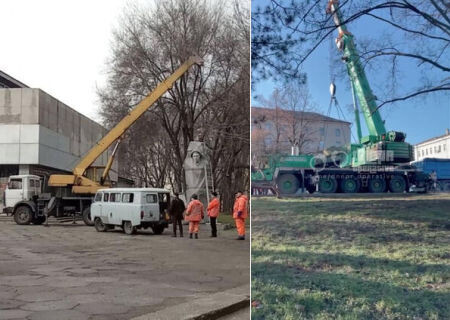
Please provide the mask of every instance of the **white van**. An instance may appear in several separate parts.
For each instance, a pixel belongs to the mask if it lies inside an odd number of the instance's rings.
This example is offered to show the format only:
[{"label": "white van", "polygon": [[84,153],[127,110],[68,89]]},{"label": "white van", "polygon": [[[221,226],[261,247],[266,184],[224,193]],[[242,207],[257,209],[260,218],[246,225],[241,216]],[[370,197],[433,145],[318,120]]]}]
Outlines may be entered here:
[{"label": "white van", "polygon": [[109,189],[100,189],[96,194],[93,202],[90,207],[91,217],[97,231],[102,232],[112,229],[116,226],[121,226],[126,234],[134,234],[138,229],[151,227],[155,234],[161,234],[167,226],[170,218],[167,212],[170,202],[170,193],[167,189],[149,188],[111,188]]}]

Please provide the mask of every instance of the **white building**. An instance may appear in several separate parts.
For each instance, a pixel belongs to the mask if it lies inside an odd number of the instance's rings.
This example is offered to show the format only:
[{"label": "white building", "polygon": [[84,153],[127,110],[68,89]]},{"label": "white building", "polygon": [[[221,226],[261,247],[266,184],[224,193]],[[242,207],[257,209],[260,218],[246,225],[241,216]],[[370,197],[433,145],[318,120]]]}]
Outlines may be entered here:
[{"label": "white building", "polygon": [[431,158],[450,159],[450,130],[448,128],[445,134],[440,136],[429,139],[415,145],[415,160],[421,160],[425,158]]}]

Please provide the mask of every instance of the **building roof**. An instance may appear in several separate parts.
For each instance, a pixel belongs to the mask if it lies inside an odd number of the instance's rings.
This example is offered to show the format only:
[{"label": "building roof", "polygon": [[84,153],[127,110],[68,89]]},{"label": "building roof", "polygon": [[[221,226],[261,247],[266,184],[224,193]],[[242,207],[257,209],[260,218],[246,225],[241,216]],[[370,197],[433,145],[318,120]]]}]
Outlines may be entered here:
[{"label": "building roof", "polygon": [[416,144],[416,146],[435,140],[449,136],[450,136],[450,132],[448,128],[447,131],[445,134],[431,138],[428,139],[423,141]]},{"label": "building roof", "polygon": [[[350,122],[337,119],[323,115],[319,113],[307,111],[295,111],[283,109],[278,109],[278,110],[287,115],[295,113],[301,116],[304,120],[321,121],[336,122],[350,125]],[[276,109],[263,107],[259,107],[251,106],[251,112],[252,118],[256,117],[269,116],[273,116],[276,110]]]},{"label": "building roof", "polygon": [[13,88],[29,88],[28,86],[16,79],[12,77],[4,72],[0,70],[0,87]]}]

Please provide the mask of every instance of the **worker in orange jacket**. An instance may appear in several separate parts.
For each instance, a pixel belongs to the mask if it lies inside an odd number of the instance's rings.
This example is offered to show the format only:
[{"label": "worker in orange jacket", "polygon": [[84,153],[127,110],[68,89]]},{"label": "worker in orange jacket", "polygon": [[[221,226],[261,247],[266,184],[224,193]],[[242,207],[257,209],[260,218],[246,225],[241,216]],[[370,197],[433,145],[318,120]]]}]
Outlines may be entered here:
[{"label": "worker in orange jacket", "polygon": [[246,195],[245,195],[240,191],[236,192],[236,197],[233,209],[233,217],[235,220],[236,225],[238,233],[238,237],[237,240],[245,240],[245,219],[247,218],[248,214],[247,206],[248,204],[248,199]]},{"label": "worker in orange jacket", "polygon": [[212,192],[213,197],[209,204],[208,203],[207,212],[210,219],[211,231],[211,237],[217,237],[217,232],[216,221],[219,214],[220,208],[220,202],[217,196],[218,196],[217,192]]},{"label": "worker in orange jacket", "polygon": [[202,203],[198,200],[198,197],[196,193],[191,196],[191,200],[186,210],[186,220],[189,221],[189,231],[191,240],[193,238],[193,234],[195,234],[195,239],[198,239],[199,225],[200,221],[203,219],[204,215],[204,207]]}]

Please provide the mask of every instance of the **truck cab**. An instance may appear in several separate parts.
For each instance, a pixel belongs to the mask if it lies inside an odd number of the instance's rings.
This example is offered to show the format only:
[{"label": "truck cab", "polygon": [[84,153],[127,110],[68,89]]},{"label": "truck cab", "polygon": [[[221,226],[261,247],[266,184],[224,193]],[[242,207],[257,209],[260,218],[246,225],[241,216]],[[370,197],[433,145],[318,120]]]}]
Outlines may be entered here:
[{"label": "truck cab", "polygon": [[4,193],[3,202],[4,200],[3,206],[4,204],[3,213],[11,213],[14,211],[14,207],[20,202],[27,201],[32,201],[33,197],[39,196],[42,191],[42,186],[40,177],[35,175],[15,175],[9,177],[8,182],[7,188]]}]

